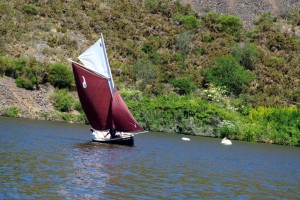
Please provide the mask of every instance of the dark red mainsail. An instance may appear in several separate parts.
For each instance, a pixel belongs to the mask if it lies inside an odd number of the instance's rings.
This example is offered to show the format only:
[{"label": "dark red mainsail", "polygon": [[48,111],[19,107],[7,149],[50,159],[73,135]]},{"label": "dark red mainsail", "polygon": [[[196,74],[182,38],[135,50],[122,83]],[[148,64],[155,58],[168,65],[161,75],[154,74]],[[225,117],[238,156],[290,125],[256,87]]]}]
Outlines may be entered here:
[{"label": "dark red mainsail", "polygon": [[83,109],[92,128],[99,130],[103,130],[110,129],[113,125],[111,113],[111,108],[112,98],[107,79],[100,76],[84,68],[78,64],[72,63],[76,86],[79,98]]},{"label": "dark red mainsail", "polygon": [[99,130],[116,129],[119,131],[128,132],[143,131],[143,129],[138,123],[132,115],[124,102],[115,87],[113,97],[110,91],[108,80],[76,63],[72,63],[72,64],[77,90],[82,107],[92,128]]}]

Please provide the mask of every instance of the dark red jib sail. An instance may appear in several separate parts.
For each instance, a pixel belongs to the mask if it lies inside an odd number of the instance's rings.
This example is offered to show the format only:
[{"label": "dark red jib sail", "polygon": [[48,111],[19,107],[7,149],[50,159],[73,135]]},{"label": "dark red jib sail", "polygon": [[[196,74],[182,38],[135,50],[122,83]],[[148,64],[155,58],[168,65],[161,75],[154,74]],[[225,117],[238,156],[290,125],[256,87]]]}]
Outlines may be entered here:
[{"label": "dark red jib sail", "polygon": [[119,94],[120,93],[116,90],[118,89],[114,89],[114,93],[112,106],[113,120],[115,127],[117,130],[126,132],[135,131],[143,131],[143,129],[138,123],[130,112],[125,103]]},{"label": "dark red jib sail", "polygon": [[112,97],[107,79],[100,76],[86,69],[80,65],[73,62],[72,64],[77,90],[82,107],[87,117],[90,124],[94,129],[99,130],[106,130],[111,128],[126,132],[135,131],[143,131],[143,129],[134,118],[130,112],[116,89],[114,89],[114,96]]}]

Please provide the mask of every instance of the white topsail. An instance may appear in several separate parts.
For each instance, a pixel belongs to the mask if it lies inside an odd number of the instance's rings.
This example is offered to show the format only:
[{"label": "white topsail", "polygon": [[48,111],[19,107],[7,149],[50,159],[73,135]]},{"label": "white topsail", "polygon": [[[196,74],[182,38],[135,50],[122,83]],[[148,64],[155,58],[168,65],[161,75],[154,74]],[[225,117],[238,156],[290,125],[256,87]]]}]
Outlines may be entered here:
[{"label": "white topsail", "polygon": [[101,38],[77,58],[83,63],[86,68],[98,74],[99,74],[108,79],[108,81],[112,95],[113,93],[114,87],[114,83],[112,78],[111,71],[108,60],[105,47],[103,35],[101,33]]}]

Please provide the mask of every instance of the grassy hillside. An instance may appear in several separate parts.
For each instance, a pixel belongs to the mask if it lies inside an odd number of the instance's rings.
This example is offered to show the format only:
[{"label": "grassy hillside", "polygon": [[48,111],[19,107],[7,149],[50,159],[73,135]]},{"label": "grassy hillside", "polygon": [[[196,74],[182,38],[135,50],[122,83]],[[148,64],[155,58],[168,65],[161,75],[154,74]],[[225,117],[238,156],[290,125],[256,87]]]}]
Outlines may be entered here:
[{"label": "grassy hillside", "polygon": [[[75,59],[82,51],[99,38],[100,30],[104,35],[106,40],[108,54],[117,85],[124,85],[141,90],[145,93],[157,95],[172,91],[177,91],[183,88],[176,88],[176,82],[181,82],[178,78],[183,77],[188,80],[200,90],[210,83],[216,83],[205,76],[205,70],[218,65],[215,58],[226,57],[234,57],[244,69],[251,71],[254,76],[250,83],[247,83],[241,91],[233,92],[237,95],[246,95],[249,102],[255,106],[297,105],[299,101],[299,79],[300,63],[299,59],[300,39],[293,31],[299,26],[299,8],[295,10],[283,20],[274,18],[270,15],[265,14],[257,21],[255,29],[250,31],[242,29],[240,19],[235,16],[210,13],[200,18],[192,11],[190,7],[164,0],[158,1],[151,0],[141,1],[127,0],[117,1],[99,1],[95,0],[87,1],[34,1],[14,0],[14,1],[0,3],[1,21],[1,55],[12,57],[21,57],[34,58],[39,61],[47,63],[59,62],[68,65],[67,58]],[[283,31],[282,24],[290,27],[290,31]],[[238,88],[229,88],[230,93]]]},{"label": "grassy hillside", "polygon": [[[37,91],[40,85],[48,82],[59,89],[65,88],[69,90],[75,90],[67,57],[76,60],[76,57],[99,38],[101,31],[104,35],[109,59],[116,85],[139,121],[149,130],[195,134],[201,134],[221,137],[226,136],[237,139],[295,145],[299,144],[300,139],[298,122],[299,118],[300,80],[300,39],[299,35],[300,17],[300,8],[296,8],[282,18],[277,18],[265,12],[255,23],[255,29],[243,29],[240,17],[209,12],[200,17],[189,7],[173,1],[161,0],[125,0],[115,1],[111,0],[69,1],[54,0],[50,1],[13,0],[0,2],[1,21],[0,30],[0,75],[15,77],[17,86]],[[75,108],[80,111],[79,105],[70,105],[65,102],[72,102],[72,96],[62,100],[59,97],[66,97],[65,92],[57,91],[55,96],[57,100],[54,106],[65,113]]]}]

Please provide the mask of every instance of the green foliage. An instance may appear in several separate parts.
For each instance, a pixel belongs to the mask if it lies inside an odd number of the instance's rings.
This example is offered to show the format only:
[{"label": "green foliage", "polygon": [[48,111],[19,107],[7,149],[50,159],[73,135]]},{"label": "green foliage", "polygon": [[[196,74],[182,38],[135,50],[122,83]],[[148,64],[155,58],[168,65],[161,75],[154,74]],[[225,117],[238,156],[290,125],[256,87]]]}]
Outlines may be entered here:
[{"label": "green foliage", "polygon": [[263,136],[263,138],[256,138],[257,141],[269,142],[278,144],[293,145],[300,145],[300,110],[294,107],[288,108],[269,108],[259,107],[250,111],[249,118],[253,124],[254,123],[258,125],[257,129],[258,135]]},{"label": "green foliage", "polygon": [[83,113],[83,109],[79,100],[76,100],[74,104],[74,109],[80,112],[81,113]]},{"label": "green foliage", "polygon": [[0,5],[0,12],[1,16],[7,14],[8,14],[9,10],[10,10],[9,5],[7,2],[1,2]]},{"label": "green foliage", "polygon": [[62,64],[53,64],[50,66],[49,81],[50,83],[59,89],[66,88],[72,89],[74,85],[74,79],[72,71],[64,65]]},{"label": "green foliage", "polygon": [[171,81],[171,83],[175,88],[176,92],[181,95],[186,95],[190,94],[197,88],[196,86],[191,79],[192,78],[186,77],[179,77],[181,78],[177,78]]},{"label": "green foliage", "polygon": [[[214,103],[210,103],[200,98],[192,98],[189,96],[182,96],[172,93],[163,96],[159,96],[156,98],[152,98],[144,97],[138,101],[132,101],[127,99],[127,104],[135,117],[147,130],[168,132],[171,133],[180,133],[200,135],[206,135],[215,136],[216,132],[215,128],[221,120],[234,120],[234,115],[226,112],[225,109]],[[202,128],[205,127],[205,130]]]},{"label": "green foliage", "polygon": [[258,59],[259,53],[256,46],[254,44],[248,43],[235,45],[232,51],[233,56],[236,58],[237,58],[241,65],[245,67],[246,69],[253,70],[255,69],[255,64],[257,63]]},{"label": "green foliage", "polygon": [[11,117],[18,117],[20,111],[19,108],[15,107],[10,107],[8,108],[7,108],[4,114],[4,116]]},{"label": "green foliage", "polygon": [[159,10],[159,2],[156,0],[145,0],[144,3],[144,7],[149,10],[153,13],[157,13]]},{"label": "green foliage", "polygon": [[121,91],[120,89],[120,94],[125,101],[138,101],[142,99],[142,95],[141,91],[137,90],[132,90],[124,88]]},{"label": "green foliage", "polygon": [[239,37],[242,30],[242,24],[240,18],[236,16],[232,15],[219,14],[214,12],[210,12],[208,13],[202,17],[202,21],[203,23],[210,31],[215,32],[224,32],[230,35],[237,37]]},{"label": "green foliage", "polygon": [[22,76],[20,76],[16,79],[16,83],[17,87],[24,88],[29,90],[33,90],[34,89],[38,86],[38,82],[36,76],[34,72],[35,69],[32,67],[26,67],[21,71],[23,72]]},{"label": "green foliage", "polygon": [[154,83],[153,82],[159,75],[159,68],[155,65],[152,64],[151,61],[150,61],[146,59],[140,59],[134,65],[133,64],[132,75],[135,79],[135,80],[139,80],[146,84]]},{"label": "green foliage", "polygon": [[28,90],[33,90],[35,88],[36,82],[35,84],[36,80],[34,79],[30,80],[26,78],[20,76],[20,78],[19,76],[16,80],[16,83],[17,87],[24,88]]},{"label": "green foliage", "polygon": [[289,14],[288,12],[288,17],[292,23],[296,26],[300,26],[300,8],[298,7],[294,8]]},{"label": "green foliage", "polygon": [[240,130],[239,131],[240,127],[238,125],[231,121],[225,120],[224,120],[219,124],[218,125],[217,132],[217,136],[221,138],[228,137],[232,138],[237,135],[239,134]]},{"label": "green foliage", "polygon": [[27,63],[26,64],[26,60],[23,58],[13,59],[6,57],[2,57],[1,61],[4,65],[4,67],[5,75],[14,78],[16,78],[21,75],[25,68]]},{"label": "green foliage", "polygon": [[19,87],[31,90],[34,89],[38,88],[38,84],[46,82],[46,73],[47,69],[45,64],[37,62],[35,59],[13,58],[4,57],[0,57],[0,75],[5,75],[16,79],[16,85]]},{"label": "green foliage", "polygon": [[28,14],[32,15],[36,15],[40,12],[39,11],[38,7],[32,4],[25,4],[23,7],[23,11]]},{"label": "green foliage", "polygon": [[276,21],[276,17],[275,19],[268,11],[267,13],[263,13],[255,22],[254,20],[254,23],[259,30],[264,31],[268,31],[276,29],[276,26],[274,26],[274,22]]},{"label": "green foliage", "polygon": [[241,35],[240,34],[242,28],[242,24],[240,18],[236,16],[230,15],[220,15],[216,20],[217,25],[218,23],[219,30],[225,32],[229,34],[237,37]]},{"label": "green foliage", "polygon": [[182,24],[188,29],[195,29],[199,27],[200,23],[200,22],[195,16],[189,15],[185,16],[185,15],[176,14],[178,15],[174,15],[174,18],[180,22]]},{"label": "green foliage", "polygon": [[192,40],[191,32],[189,31],[185,31],[187,32],[183,32],[177,35],[176,34],[175,40],[176,48],[181,52],[184,57],[186,57],[188,55],[189,51],[189,46]]},{"label": "green foliage", "polygon": [[247,86],[253,78],[253,74],[246,70],[240,65],[239,64],[235,58],[231,57],[221,57],[216,60],[217,64],[213,67],[206,70],[205,73],[206,76],[205,79],[208,83],[211,83],[217,86],[225,86],[229,93],[230,92],[235,94],[239,94],[243,92],[247,87]]},{"label": "green foliage", "polygon": [[52,97],[53,101],[53,104],[56,110],[57,109],[59,111],[66,112],[71,111],[74,107],[74,103],[75,101],[73,96],[66,90],[56,90]]}]

